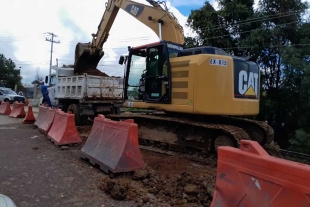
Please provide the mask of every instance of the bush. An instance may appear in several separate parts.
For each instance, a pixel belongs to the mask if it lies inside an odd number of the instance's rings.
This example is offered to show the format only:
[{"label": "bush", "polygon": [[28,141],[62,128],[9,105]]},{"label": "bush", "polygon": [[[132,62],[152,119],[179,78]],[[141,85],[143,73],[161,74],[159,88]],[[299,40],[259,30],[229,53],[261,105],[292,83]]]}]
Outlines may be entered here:
[{"label": "bush", "polygon": [[289,149],[298,152],[308,154],[310,154],[310,134],[301,129],[300,129],[296,131],[296,134],[294,138],[289,140],[290,144],[290,145]]}]

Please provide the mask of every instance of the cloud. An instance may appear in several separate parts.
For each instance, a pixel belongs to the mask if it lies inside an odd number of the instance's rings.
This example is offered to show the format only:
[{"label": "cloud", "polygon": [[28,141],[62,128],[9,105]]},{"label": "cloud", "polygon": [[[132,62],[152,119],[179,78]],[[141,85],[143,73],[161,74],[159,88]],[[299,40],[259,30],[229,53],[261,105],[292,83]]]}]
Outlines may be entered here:
[{"label": "cloud", "polygon": [[188,0],[170,0],[169,2],[174,6],[176,7],[181,6],[201,6],[205,3],[204,2],[203,0],[190,0],[192,1]]},{"label": "cloud", "polygon": [[[6,2],[6,7],[0,7],[0,17],[2,21],[0,25],[0,31],[1,53],[14,60],[18,67],[22,67],[21,73],[23,77],[23,82],[32,82],[38,70],[40,76],[48,76],[51,45],[52,44],[44,39],[51,37],[45,32],[52,32],[56,34],[55,40],[61,43],[53,45],[53,66],[58,58],[59,64],[73,64],[75,47],[78,42],[90,42],[92,37],[91,34],[96,32],[101,18],[104,12],[106,0],[93,0],[91,4],[85,1],[65,0],[67,1],[54,0],[52,4],[47,4],[40,0],[11,0]],[[105,54],[99,63],[98,68],[110,75],[123,75],[123,66],[118,65],[118,60],[119,56],[128,52],[127,47],[150,43],[159,40],[156,34],[150,29],[120,9],[118,14],[110,31],[109,37],[107,41],[103,46]],[[168,2],[170,11],[174,14],[184,28],[184,34],[193,35],[189,29],[185,27],[187,17],[181,14],[175,7],[181,4],[176,1]],[[137,2],[149,5],[146,1],[140,0],[134,0]],[[5,42],[7,46],[4,46],[1,41]]]}]

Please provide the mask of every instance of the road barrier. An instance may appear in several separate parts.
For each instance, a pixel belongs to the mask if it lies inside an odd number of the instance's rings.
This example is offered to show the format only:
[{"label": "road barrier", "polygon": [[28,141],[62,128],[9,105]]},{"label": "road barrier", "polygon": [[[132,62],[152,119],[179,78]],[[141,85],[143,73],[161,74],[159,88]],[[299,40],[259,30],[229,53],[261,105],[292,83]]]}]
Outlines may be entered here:
[{"label": "road barrier", "polygon": [[56,110],[57,109],[53,109],[49,107],[46,109],[44,109],[44,112],[41,118],[40,123],[38,127],[38,130],[42,133],[46,135],[47,135],[47,134],[51,128],[51,127],[53,123],[54,118]]},{"label": "road barrier", "polygon": [[308,165],[282,159],[271,156],[255,141],[241,140],[240,149],[229,147],[219,147],[218,154],[217,179],[212,203],[210,207],[215,207],[219,206],[224,207],[238,206],[261,207],[267,206],[280,207],[305,206],[310,206],[310,166]]},{"label": "road barrier", "polygon": [[49,107],[45,107],[44,105],[39,105],[39,110],[38,114],[36,118],[36,121],[34,123],[35,126],[39,128],[41,125],[44,119],[45,115],[46,112]]},{"label": "road barrier", "polygon": [[24,107],[24,103],[20,103],[16,101],[13,104],[13,108],[10,114],[9,115],[10,117],[17,118],[24,118],[26,115]]},{"label": "road barrier", "polygon": [[9,102],[3,102],[2,100],[0,107],[0,114],[5,115],[9,115],[11,113],[11,109],[10,104]]},{"label": "road barrier", "polygon": [[26,116],[23,121],[24,124],[33,124],[36,120],[33,113],[32,106],[33,105],[28,105],[28,110]]},{"label": "road barrier", "polygon": [[70,113],[66,113],[60,110],[61,109],[56,109],[54,117],[54,120],[48,133],[48,138],[52,141],[57,145],[64,145],[81,143],[82,141],[80,136],[76,128],[74,116],[74,114]]},{"label": "road barrier", "polygon": [[99,116],[95,118],[91,132],[86,142],[82,148],[82,158],[88,159],[90,163],[94,165],[98,164],[103,171],[107,173],[111,172],[114,173],[124,172],[128,172],[143,168],[145,165],[140,152],[138,140],[138,125],[131,120],[127,120],[123,122],[106,119],[103,115],[99,115]]}]

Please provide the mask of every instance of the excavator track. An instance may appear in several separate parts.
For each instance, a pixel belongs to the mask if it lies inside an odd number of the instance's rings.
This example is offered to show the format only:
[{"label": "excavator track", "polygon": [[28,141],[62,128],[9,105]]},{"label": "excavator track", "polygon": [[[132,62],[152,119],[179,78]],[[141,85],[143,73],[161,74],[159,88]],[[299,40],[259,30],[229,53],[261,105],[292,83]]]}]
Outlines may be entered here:
[{"label": "excavator track", "polygon": [[270,126],[266,123],[262,121],[258,121],[244,118],[239,118],[223,116],[214,116],[198,117],[200,116],[195,117],[191,116],[192,121],[193,120],[197,120],[197,118],[205,122],[210,123],[218,123],[227,125],[231,125],[242,128],[250,136],[251,140],[252,140],[256,141],[262,145],[269,144],[274,140],[274,131],[271,126]]},{"label": "excavator track", "polygon": [[139,141],[140,145],[153,146],[156,148],[166,149],[172,151],[178,151],[191,154],[194,153],[199,154],[199,156],[205,157],[210,154],[216,154],[217,148],[220,146],[226,146],[239,147],[240,141],[242,139],[251,139],[247,133],[242,128],[231,125],[207,123],[200,121],[194,121],[189,118],[181,118],[168,116],[164,116],[159,114],[155,115],[128,113],[123,113],[121,114],[112,114],[106,115],[106,117],[115,120],[134,119],[134,122],[138,124],[139,130]]}]

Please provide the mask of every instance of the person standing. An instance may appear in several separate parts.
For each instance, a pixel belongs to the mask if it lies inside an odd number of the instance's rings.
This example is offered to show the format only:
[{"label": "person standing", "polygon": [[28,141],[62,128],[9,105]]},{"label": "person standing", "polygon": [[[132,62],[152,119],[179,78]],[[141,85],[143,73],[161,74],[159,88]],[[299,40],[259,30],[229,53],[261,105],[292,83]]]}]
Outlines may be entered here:
[{"label": "person standing", "polygon": [[48,90],[47,89],[48,87],[44,85],[42,85],[41,84],[40,89],[43,95],[43,98],[50,108],[51,106],[52,108],[52,105],[48,94],[49,94]]}]

